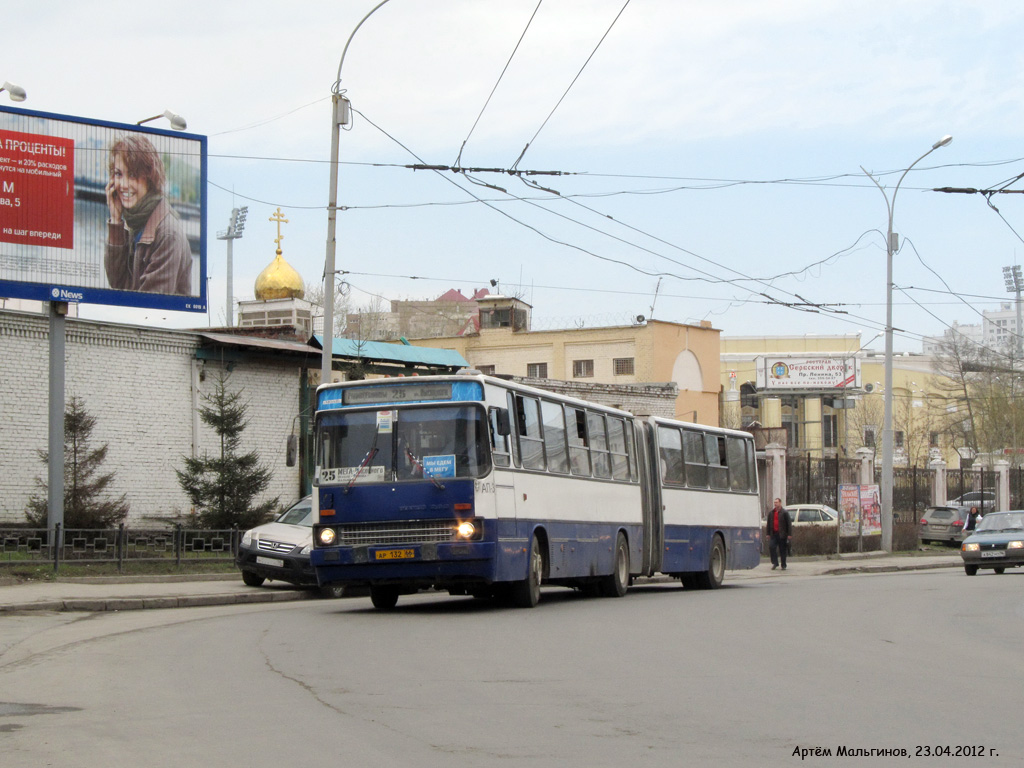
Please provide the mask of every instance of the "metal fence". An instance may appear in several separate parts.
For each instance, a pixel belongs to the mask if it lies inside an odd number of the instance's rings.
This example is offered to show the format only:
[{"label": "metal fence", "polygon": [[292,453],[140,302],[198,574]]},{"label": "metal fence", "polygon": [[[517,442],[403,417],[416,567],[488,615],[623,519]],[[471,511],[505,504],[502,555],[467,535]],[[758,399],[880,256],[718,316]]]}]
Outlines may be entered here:
[{"label": "metal fence", "polygon": [[[793,504],[807,503],[824,504],[837,508],[838,484],[859,484],[861,461],[833,458],[815,458],[802,456],[786,458],[787,489],[786,493],[787,502]],[[896,522],[914,522],[927,506],[931,505],[934,470],[922,467],[895,467],[893,471],[893,509]],[[972,491],[994,491],[997,481],[996,471],[981,468],[948,470],[946,474],[946,498],[951,502]],[[1024,509],[1024,468],[1014,468],[1009,473],[1010,487],[1009,509]],[[875,467],[874,483],[881,485],[881,468]]]},{"label": "metal fence", "polygon": [[[895,522],[916,522],[925,508],[931,504],[933,471],[925,468],[913,467],[898,467],[893,469],[893,489],[892,506]],[[875,482],[881,486],[881,469],[876,467]]]},{"label": "metal fence", "polygon": [[[946,496],[949,501],[960,498],[966,493],[973,491],[989,491],[994,492],[997,484],[997,473],[993,470],[987,470],[983,468],[975,469],[961,469],[947,470],[946,477],[947,492]],[[1016,508],[1012,502],[1014,495],[1014,477],[1019,472],[1015,470],[1010,471],[1011,501],[1010,508]]]},{"label": "metal fence", "polygon": [[786,460],[786,473],[787,477],[786,498],[788,504],[825,504],[838,509],[838,484],[858,484],[861,461],[856,459],[797,457],[789,456]]},{"label": "metal fence", "polygon": [[242,533],[236,528],[221,530],[192,529],[177,525],[170,528],[148,529],[130,528],[122,524],[117,529],[64,529],[59,525],[52,529],[10,527],[0,530],[0,567],[15,565],[52,564],[55,571],[62,565],[116,563],[120,573],[128,563],[160,562],[178,566],[200,563],[234,562]]}]

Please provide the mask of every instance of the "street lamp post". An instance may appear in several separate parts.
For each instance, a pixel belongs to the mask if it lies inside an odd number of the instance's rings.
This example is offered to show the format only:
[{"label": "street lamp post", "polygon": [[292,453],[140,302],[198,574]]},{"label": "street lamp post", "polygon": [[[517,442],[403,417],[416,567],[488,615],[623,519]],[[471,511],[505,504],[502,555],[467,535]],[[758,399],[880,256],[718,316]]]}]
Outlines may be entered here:
[{"label": "street lamp post", "polygon": [[1020,265],[1003,266],[1003,273],[1007,291],[1016,294],[1016,309],[1017,319],[1015,333],[1015,347],[1018,359],[1024,355],[1024,324],[1022,324],[1022,310],[1021,295],[1024,290],[1024,278],[1022,274]]},{"label": "street lamp post", "polygon": [[884,414],[882,442],[881,504],[882,550],[892,552],[893,526],[893,399],[892,395],[893,375],[893,334],[892,311],[893,275],[893,257],[897,248],[897,235],[893,231],[893,222],[895,199],[902,181],[914,166],[934,151],[949,144],[953,137],[947,134],[905,169],[894,188],[891,201],[884,189],[874,176],[861,167],[861,169],[878,187],[886,201],[888,220],[886,240],[887,254],[885,353]]},{"label": "street lamp post", "polygon": [[226,274],[227,278],[226,297],[226,324],[230,327],[234,325],[233,306],[233,253],[232,249],[233,241],[242,237],[247,216],[247,206],[232,209],[228,229],[217,233],[217,239],[227,241],[227,255]]},{"label": "street lamp post", "polygon": [[342,68],[349,45],[361,26],[372,14],[390,0],[382,0],[361,19],[352,32],[345,45],[339,64],[337,77],[332,90],[331,152],[327,239],[323,283],[324,318],[321,375],[321,384],[331,383],[332,379],[336,245],[336,227],[340,128],[350,122],[350,104],[340,86]]}]

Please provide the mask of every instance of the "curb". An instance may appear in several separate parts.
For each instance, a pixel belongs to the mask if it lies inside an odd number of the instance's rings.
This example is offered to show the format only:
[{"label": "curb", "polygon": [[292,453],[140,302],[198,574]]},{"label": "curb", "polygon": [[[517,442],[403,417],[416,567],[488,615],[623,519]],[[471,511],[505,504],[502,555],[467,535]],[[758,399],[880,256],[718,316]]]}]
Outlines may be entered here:
[{"label": "curb", "polygon": [[222,605],[287,602],[318,598],[314,591],[294,591],[238,593],[203,595],[155,597],[99,598],[81,598],[62,600],[40,601],[20,604],[0,605],[0,614],[18,613],[28,611],[70,612],[74,611],[95,612],[177,608]]},{"label": "curb", "polygon": [[822,575],[837,575],[861,573],[888,573],[905,571],[926,570],[949,568],[958,568],[962,566],[962,562],[952,562],[948,563],[932,563],[916,565],[878,565],[850,566],[823,571]]}]

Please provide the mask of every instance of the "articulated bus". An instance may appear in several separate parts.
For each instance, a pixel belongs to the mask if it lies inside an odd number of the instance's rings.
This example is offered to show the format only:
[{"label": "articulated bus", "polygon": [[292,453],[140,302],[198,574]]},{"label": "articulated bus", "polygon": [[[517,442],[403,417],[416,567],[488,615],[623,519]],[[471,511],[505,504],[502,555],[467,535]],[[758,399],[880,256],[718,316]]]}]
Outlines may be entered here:
[{"label": "articulated bus", "polygon": [[653,417],[637,418],[627,412],[470,371],[452,375],[368,380],[320,386],[317,393],[314,549],[310,554],[320,585],[368,585],[373,606],[382,610],[394,608],[400,596],[428,588],[477,597],[500,597],[527,608],[538,604],[542,584],[560,585],[611,597],[624,596],[633,578],[667,573],[688,588],[718,588],[727,569],[749,569],[759,564],[761,525],[754,445],[750,434]]}]

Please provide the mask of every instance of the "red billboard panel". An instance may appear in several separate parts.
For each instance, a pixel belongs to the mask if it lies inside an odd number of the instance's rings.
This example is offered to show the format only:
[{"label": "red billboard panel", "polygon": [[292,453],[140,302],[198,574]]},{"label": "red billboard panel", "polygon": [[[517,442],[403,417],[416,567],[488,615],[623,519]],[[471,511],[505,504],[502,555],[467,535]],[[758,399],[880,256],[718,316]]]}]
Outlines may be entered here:
[{"label": "red billboard panel", "polygon": [[73,248],[74,219],[74,140],[60,137],[0,130],[0,242],[29,245],[40,245],[68,249]]}]

